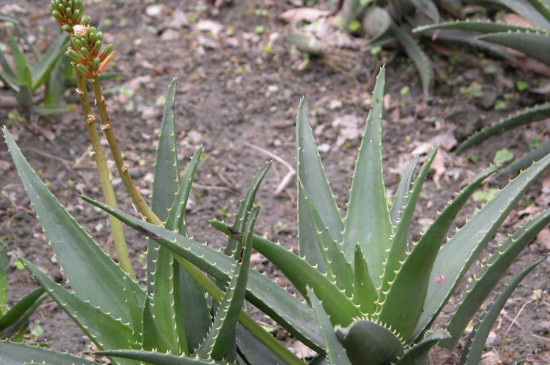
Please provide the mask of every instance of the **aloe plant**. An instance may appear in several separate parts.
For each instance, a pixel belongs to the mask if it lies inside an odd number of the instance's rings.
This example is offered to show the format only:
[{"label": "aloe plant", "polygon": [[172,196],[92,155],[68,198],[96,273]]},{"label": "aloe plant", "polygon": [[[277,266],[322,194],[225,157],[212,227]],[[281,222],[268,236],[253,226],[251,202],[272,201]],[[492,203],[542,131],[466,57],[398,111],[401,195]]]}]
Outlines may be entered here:
[{"label": "aloe plant", "polygon": [[0,338],[14,338],[14,341],[21,342],[27,330],[30,317],[44,300],[47,296],[42,287],[38,287],[20,299],[9,309],[7,307],[7,295],[8,289],[7,270],[9,261],[7,247],[4,245],[0,251]]},{"label": "aloe plant", "polygon": [[[446,32],[444,31],[466,32],[471,39],[492,44],[498,47],[512,48],[525,54],[539,61],[550,65],[550,59],[548,55],[550,51],[550,12],[548,4],[542,1],[518,0],[513,1],[507,0],[500,0],[496,3],[516,13],[536,28],[532,28],[487,21],[470,20],[445,22],[420,26],[412,30],[417,34],[425,34],[430,35],[433,31]],[[507,130],[546,118],[550,116],[550,103],[544,103],[520,111],[510,115],[479,131],[470,136],[458,146],[456,153],[460,153],[492,136]],[[548,147],[535,150],[521,158],[521,162],[517,162],[515,166],[511,166],[506,172],[517,172],[520,168],[525,167],[548,152]]]},{"label": "aloe plant", "polygon": [[[33,66],[20,47],[17,39],[10,28],[6,28],[8,33],[13,65],[8,61],[4,52],[0,50],[0,79],[6,87],[12,91],[18,104],[26,116],[32,114],[46,115],[71,110],[68,105],[59,104],[59,96],[61,92],[58,86],[64,82],[56,69],[62,68],[63,64],[62,56],[68,44],[68,39],[65,34],[61,34],[43,55],[22,35],[23,39],[31,49],[36,62]],[[46,85],[42,104],[38,105],[34,96],[41,85]],[[10,22],[14,19],[7,18],[3,20]]]},{"label": "aloe plant", "polygon": [[[427,364],[428,351],[437,343],[452,349],[468,324],[518,254],[550,221],[550,210],[545,210],[511,235],[488,260],[470,286],[444,329],[432,330],[433,323],[473,263],[526,190],[550,165],[550,156],[544,157],[508,184],[445,243],[445,239],[457,215],[478,186],[497,169],[491,166],[461,190],[440,214],[416,243],[408,242],[411,220],[430,166],[437,151],[437,147],[428,155],[415,181],[411,183],[411,177],[419,159],[414,159],[404,175],[396,194],[392,208],[388,207],[383,178],[381,147],[382,105],[385,72],[383,68],[378,77],[357,161],[345,219],[341,217],[323,169],[309,124],[305,103],[301,102],[297,118],[298,204],[299,256],[264,238],[254,235],[253,246],[283,272],[312,307],[325,342],[328,359],[331,364]],[[465,353],[461,364],[477,364],[480,358],[479,346],[485,342],[488,332],[504,303],[520,280],[539,263],[541,259],[526,268],[498,297],[497,302],[480,321],[480,329],[470,336],[471,347]],[[233,238],[239,239],[225,222],[213,221],[212,225]]]}]

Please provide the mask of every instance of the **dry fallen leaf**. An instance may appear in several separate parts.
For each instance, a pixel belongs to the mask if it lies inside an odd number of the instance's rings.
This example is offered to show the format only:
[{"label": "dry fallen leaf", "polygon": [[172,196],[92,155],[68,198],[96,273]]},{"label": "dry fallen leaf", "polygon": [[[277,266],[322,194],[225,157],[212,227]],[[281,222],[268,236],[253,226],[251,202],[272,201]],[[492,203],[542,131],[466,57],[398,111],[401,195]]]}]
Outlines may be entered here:
[{"label": "dry fallen leaf", "polygon": [[281,20],[291,23],[298,23],[304,21],[309,22],[313,22],[322,17],[328,16],[330,13],[330,11],[327,11],[313,8],[304,7],[300,8],[296,8],[286,11],[279,16]]}]

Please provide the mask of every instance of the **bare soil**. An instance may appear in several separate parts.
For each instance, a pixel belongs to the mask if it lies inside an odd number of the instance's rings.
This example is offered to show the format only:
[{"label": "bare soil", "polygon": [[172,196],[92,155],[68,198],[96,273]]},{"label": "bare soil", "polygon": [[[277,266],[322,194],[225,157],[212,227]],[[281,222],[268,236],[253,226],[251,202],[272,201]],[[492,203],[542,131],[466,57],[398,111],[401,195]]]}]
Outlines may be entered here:
[{"label": "bare soil", "polygon": [[[465,135],[515,110],[545,100],[540,96],[515,90],[514,82],[523,79],[532,85],[547,80],[468,50],[449,46],[450,56],[441,56],[429,48],[436,71],[435,97],[429,102],[424,101],[414,65],[398,50],[385,50],[375,56],[366,51],[364,41],[346,49],[350,59],[311,59],[305,68],[305,57],[283,39],[292,27],[278,19],[281,13],[296,6],[297,1],[235,0],[214,16],[201,1],[163,0],[158,14],[151,10],[157,1],[88,1],[87,13],[102,26],[106,41],[114,44],[119,53],[111,70],[119,73],[119,79],[105,82],[112,119],[135,180],[144,194],[150,194],[156,139],[160,126],[163,96],[173,76],[179,79],[177,114],[179,153],[182,167],[200,144],[204,146],[204,159],[198,169],[188,217],[189,230],[195,239],[220,248],[226,239],[207,224],[215,216],[230,221],[254,173],[270,157],[253,146],[269,151],[295,166],[294,122],[299,99],[305,95],[326,170],[341,208],[345,208],[361,130],[367,114],[375,76],[382,63],[388,66],[383,141],[386,188],[390,197],[396,189],[401,172],[414,153],[426,153],[434,144],[441,144],[441,157],[429,177],[416,212],[414,233],[424,229],[459,188],[492,162],[496,151],[505,147],[517,157],[529,150],[529,141],[548,138],[548,122],[543,122],[496,137],[458,157],[450,151]],[[18,123],[7,123],[8,108],[0,109],[0,119],[16,137],[23,152],[60,201],[109,253],[115,255],[106,215],[78,199],[79,192],[101,199],[99,181],[88,153],[89,141],[77,106],[73,112],[51,119],[36,118]],[[550,265],[543,263],[515,291],[498,320],[487,344],[484,364],[511,363],[519,358],[538,365],[550,360],[550,308],[547,289]],[[0,240],[60,282],[65,282],[20,182],[4,143],[0,143]],[[296,189],[293,181],[276,197],[274,192],[288,172],[284,165],[276,160],[256,199],[262,208],[256,231],[289,247],[296,248]],[[47,299],[32,319],[29,341],[49,343],[55,349],[91,356],[94,347],[53,301]],[[44,49],[57,33],[57,25],[49,19],[45,1],[0,1],[0,9],[16,4],[10,11],[23,20],[26,31],[38,48]],[[493,252],[498,242],[533,215],[550,206],[550,178],[547,174],[531,188],[486,251]],[[28,273],[18,268],[13,254],[9,270],[11,303],[36,286]],[[522,253],[510,271],[509,277],[549,250],[549,228]],[[127,229],[132,261],[143,279],[145,240]],[[287,281],[270,263],[256,256],[255,266],[283,284]],[[117,177],[113,179],[122,209],[135,212]],[[438,351],[433,354],[433,364],[453,364],[457,354]],[[460,226],[481,202],[472,201],[458,219]],[[336,123],[343,116],[362,123],[344,129]],[[7,34],[0,23],[0,42],[7,43]],[[484,189],[503,187],[502,181],[492,181]],[[505,110],[494,110],[499,100],[507,102]],[[475,97],[475,87],[482,87],[483,99]],[[0,89],[0,99],[10,94],[6,89]],[[280,337],[295,345],[282,331]]]}]

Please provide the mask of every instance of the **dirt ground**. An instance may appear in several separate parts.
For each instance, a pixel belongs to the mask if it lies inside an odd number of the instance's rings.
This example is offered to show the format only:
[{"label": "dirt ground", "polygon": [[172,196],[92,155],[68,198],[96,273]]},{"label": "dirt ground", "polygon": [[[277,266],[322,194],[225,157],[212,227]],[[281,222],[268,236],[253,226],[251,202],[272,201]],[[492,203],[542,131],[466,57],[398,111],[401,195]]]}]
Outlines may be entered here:
[{"label": "dirt ground", "polygon": [[[253,175],[269,156],[257,148],[269,151],[290,164],[295,166],[295,116],[300,96],[305,96],[325,167],[340,205],[344,210],[360,136],[364,124],[376,73],[383,63],[388,67],[383,142],[386,187],[390,196],[396,189],[401,172],[414,153],[425,153],[435,144],[441,145],[441,157],[427,180],[416,214],[414,233],[423,230],[458,188],[492,162],[496,151],[505,147],[517,157],[529,150],[530,141],[547,139],[549,123],[542,122],[494,138],[458,157],[450,152],[468,133],[515,110],[544,100],[544,96],[515,91],[514,82],[522,79],[533,85],[546,79],[468,50],[449,46],[445,56],[427,47],[436,69],[435,97],[428,103],[423,98],[414,64],[397,50],[385,50],[375,55],[365,50],[365,41],[355,39],[344,48],[347,55],[309,60],[283,39],[293,28],[279,19],[280,14],[296,6],[299,1],[235,0],[213,15],[201,1],[85,1],[95,24],[102,23],[106,41],[114,43],[118,53],[112,68],[120,78],[106,82],[113,123],[136,182],[145,195],[150,194],[156,138],[160,127],[162,98],[173,76],[178,78],[177,119],[180,165],[184,164],[199,145],[204,145],[204,159],[197,172],[188,218],[189,232],[198,240],[219,248],[226,239],[209,226],[208,220],[214,217],[230,220]],[[109,253],[114,253],[106,216],[77,198],[79,192],[99,199],[102,195],[92,159],[88,155],[89,141],[78,109],[50,120],[34,118],[24,123],[7,122],[10,108],[0,109],[0,119],[16,137],[23,152],[60,201]],[[519,358],[536,364],[550,358],[550,306],[547,295],[550,265],[542,263],[512,295],[490,336],[483,361],[487,364],[510,363]],[[61,282],[65,282],[18,178],[4,143],[0,142],[0,240]],[[256,231],[296,249],[296,189],[293,180],[277,197],[273,194],[289,170],[277,158],[257,197],[262,208]],[[30,341],[48,343],[56,349],[90,356],[94,347],[52,300],[46,300],[32,320]],[[57,25],[47,16],[47,1],[0,1],[0,12],[8,12],[21,18],[32,41],[42,50],[57,35]],[[495,251],[496,243],[536,213],[550,206],[550,177],[547,173],[531,188],[486,251]],[[9,303],[36,287],[28,273],[18,267],[12,254],[9,271]],[[548,228],[522,253],[510,271],[510,276],[536,258],[548,253],[550,232]],[[145,241],[128,229],[131,256],[139,275],[143,276]],[[283,284],[287,281],[270,263],[255,255],[255,266]],[[118,177],[114,181],[122,210],[134,211]],[[439,350],[433,354],[433,364],[453,364],[457,356]],[[469,203],[458,223],[462,225],[484,198]],[[504,181],[491,181],[484,190],[501,186]],[[0,42],[7,44],[7,34],[0,26]],[[0,98],[10,95],[6,89],[0,89]],[[69,90],[71,101],[76,96]]]}]

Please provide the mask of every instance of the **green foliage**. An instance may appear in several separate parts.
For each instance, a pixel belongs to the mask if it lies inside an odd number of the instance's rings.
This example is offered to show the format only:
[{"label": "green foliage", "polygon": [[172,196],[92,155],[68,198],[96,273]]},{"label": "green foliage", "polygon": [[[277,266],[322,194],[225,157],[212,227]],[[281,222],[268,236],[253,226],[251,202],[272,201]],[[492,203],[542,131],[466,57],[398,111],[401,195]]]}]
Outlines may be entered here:
[{"label": "green foliage", "polygon": [[[63,79],[59,73],[59,69],[63,67],[64,63],[63,54],[68,44],[68,39],[65,34],[61,34],[45,53],[41,54],[22,36],[32,49],[36,63],[32,66],[30,61],[23,52],[15,35],[8,29],[9,40],[11,55],[13,59],[13,65],[9,63],[5,54],[0,49],[0,80],[11,90],[15,97],[17,102],[27,117],[31,113],[43,115],[52,114],[56,112],[64,112],[70,110],[68,106],[59,104],[58,99],[64,89],[60,89],[59,86],[63,84]],[[37,106],[33,96],[41,85],[46,85],[46,90],[43,104]],[[51,87],[56,84],[57,87]]]},{"label": "green foliage", "polygon": [[[313,308],[324,342],[326,356],[330,364],[427,364],[428,351],[440,341],[453,347],[468,323],[518,254],[550,221],[548,212],[542,213],[512,235],[482,269],[474,287],[467,293],[447,326],[448,332],[429,329],[471,266],[526,190],[550,165],[550,155],[540,160],[501,190],[443,245],[455,220],[464,205],[477,189],[497,168],[491,166],[463,188],[439,215],[416,243],[408,242],[411,221],[428,169],[437,150],[432,151],[415,180],[411,182],[417,159],[413,161],[405,173],[396,195],[397,210],[389,211],[385,197],[380,149],[382,113],[376,97],[383,95],[384,73],[383,68],[377,81],[361,147],[359,152],[348,205],[348,216],[344,221],[344,234],[340,240],[334,239],[320,214],[335,203],[320,163],[309,163],[309,170],[298,169],[299,195],[309,218],[299,220],[298,225],[312,225],[315,235],[300,245],[300,256],[317,249],[316,263],[311,256],[307,260],[262,237],[254,236],[253,246],[283,272]],[[303,102],[298,111],[298,168],[305,160],[317,161],[318,157]],[[317,186],[328,186],[321,191],[309,190],[302,182],[312,178],[308,174],[319,177]],[[242,239],[224,223],[213,220],[212,225],[235,239]],[[475,338],[476,343],[484,343],[487,334],[480,330]],[[345,277],[351,274],[355,279],[340,280],[334,273],[338,271]],[[364,244],[366,238],[377,237],[368,245]],[[503,301],[510,294],[508,289],[502,295]]]},{"label": "green foliage", "polygon": [[7,298],[8,284],[7,279],[8,257],[7,247],[3,245],[0,254],[0,338],[5,339],[14,338],[20,342],[28,328],[30,317],[47,296],[44,293],[44,289],[41,287],[35,289],[16,302],[8,311],[7,306]]}]

